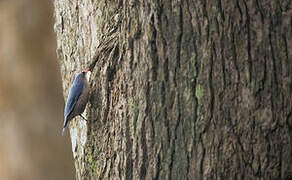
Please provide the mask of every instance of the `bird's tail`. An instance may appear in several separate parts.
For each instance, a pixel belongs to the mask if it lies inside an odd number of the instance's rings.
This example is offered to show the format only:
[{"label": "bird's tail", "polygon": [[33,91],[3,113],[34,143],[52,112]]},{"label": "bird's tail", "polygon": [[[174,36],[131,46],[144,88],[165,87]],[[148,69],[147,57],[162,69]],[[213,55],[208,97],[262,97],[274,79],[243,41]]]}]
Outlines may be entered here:
[{"label": "bird's tail", "polygon": [[62,136],[64,136],[66,129],[66,127],[63,127],[62,132]]},{"label": "bird's tail", "polygon": [[62,131],[62,136],[64,136],[67,126],[68,121],[67,120],[66,118],[64,124]]}]

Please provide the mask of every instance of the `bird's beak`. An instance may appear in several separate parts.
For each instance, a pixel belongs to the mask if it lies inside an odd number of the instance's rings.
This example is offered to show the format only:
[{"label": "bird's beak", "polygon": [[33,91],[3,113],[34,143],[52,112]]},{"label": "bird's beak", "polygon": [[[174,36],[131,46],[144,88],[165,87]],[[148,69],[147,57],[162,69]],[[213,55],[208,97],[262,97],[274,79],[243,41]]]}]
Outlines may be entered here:
[{"label": "bird's beak", "polygon": [[83,72],[88,73],[89,70],[90,72],[90,68],[88,67],[89,68],[85,68],[87,69]]}]

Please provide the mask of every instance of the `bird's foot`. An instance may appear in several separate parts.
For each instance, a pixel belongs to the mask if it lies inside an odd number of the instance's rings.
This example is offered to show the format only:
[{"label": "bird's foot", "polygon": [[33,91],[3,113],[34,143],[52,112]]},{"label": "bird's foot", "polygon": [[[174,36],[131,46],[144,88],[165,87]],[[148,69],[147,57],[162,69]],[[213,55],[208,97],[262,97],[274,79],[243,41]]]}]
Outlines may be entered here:
[{"label": "bird's foot", "polygon": [[81,116],[83,120],[87,121],[87,119],[83,116],[81,114],[78,116]]}]

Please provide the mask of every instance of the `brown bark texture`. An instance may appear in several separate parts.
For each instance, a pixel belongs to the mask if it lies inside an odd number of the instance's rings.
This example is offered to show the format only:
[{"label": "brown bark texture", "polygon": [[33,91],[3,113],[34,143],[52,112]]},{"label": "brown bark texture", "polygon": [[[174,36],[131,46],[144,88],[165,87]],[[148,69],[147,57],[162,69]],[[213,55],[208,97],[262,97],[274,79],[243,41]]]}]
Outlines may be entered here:
[{"label": "brown bark texture", "polygon": [[291,0],[238,0],[230,1],[226,0],[194,1],[187,0],[159,1],[125,0],[99,1],[55,0],[56,21],[55,28],[57,36],[57,49],[63,80],[65,98],[75,74],[90,65],[95,59],[99,59],[89,79],[91,90],[90,98],[85,114],[89,121],[88,124],[77,117],[70,124],[71,139],[77,179],[288,179],[292,171],[292,147],[291,142],[292,116],[291,45],[292,41],[291,18]]}]

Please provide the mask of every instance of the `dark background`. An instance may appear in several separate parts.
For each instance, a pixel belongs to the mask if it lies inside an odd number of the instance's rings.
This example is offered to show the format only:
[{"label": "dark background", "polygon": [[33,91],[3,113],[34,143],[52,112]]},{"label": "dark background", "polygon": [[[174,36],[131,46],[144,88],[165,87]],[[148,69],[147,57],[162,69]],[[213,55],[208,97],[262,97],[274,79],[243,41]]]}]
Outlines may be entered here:
[{"label": "dark background", "polygon": [[69,136],[68,131],[65,137],[60,136],[63,122],[63,112],[64,104],[60,74],[55,49],[56,43],[54,31],[54,13],[53,1],[41,0],[0,0],[0,124],[0,179],[11,180],[19,179],[23,180],[46,179],[74,179],[75,173]]}]

